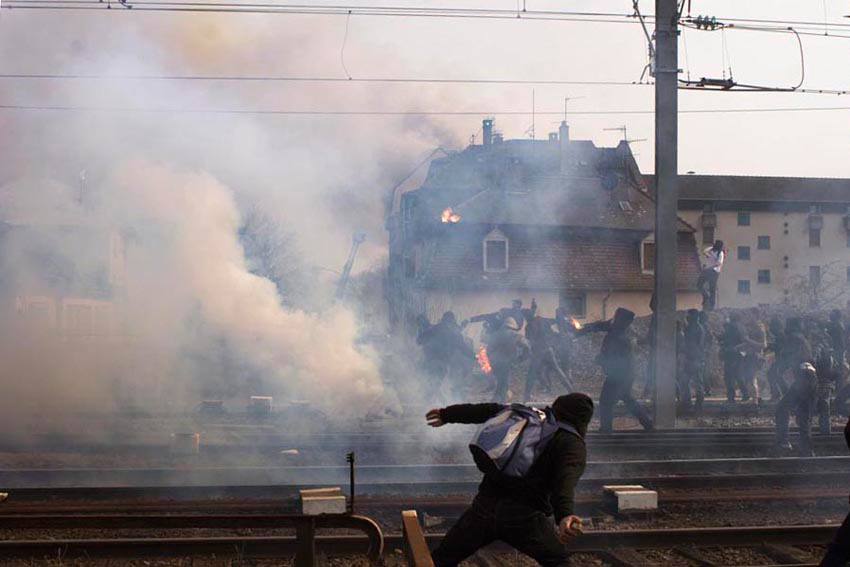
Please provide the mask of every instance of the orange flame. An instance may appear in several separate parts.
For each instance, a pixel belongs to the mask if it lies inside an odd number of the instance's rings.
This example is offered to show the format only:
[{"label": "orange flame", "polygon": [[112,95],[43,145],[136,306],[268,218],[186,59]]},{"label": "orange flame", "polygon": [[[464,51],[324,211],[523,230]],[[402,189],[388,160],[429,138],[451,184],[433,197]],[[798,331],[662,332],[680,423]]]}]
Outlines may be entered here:
[{"label": "orange flame", "polygon": [[492,373],[492,368],[490,364],[489,358],[487,354],[486,347],[482,346],[481,347],[478,352],[475,356],[476,360],[477,360],[481,370],[486,374]]},{"label": "orange flame", "polygon": [[443,210],[441,214],[441,219],[442,223],[458,223],[461,219],[460,215],[456,214],[450,207]]},{"label": "orange flame", "polygon": [[570,322],[576,330],[581,330],[583,326],[580,322],[573,318],[570,318]]}]

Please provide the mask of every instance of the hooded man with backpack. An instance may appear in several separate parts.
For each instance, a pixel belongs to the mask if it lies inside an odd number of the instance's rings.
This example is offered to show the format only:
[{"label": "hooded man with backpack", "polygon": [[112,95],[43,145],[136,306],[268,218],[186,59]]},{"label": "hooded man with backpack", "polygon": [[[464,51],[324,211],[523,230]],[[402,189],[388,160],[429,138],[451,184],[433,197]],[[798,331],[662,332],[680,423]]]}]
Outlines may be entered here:
[{"label": "hooded man with backpack", "polygon": [[[594,408],[591,398],[580,392],[557,397],[551,408],[539,410],[519,405],[507,406],[499,404],[461,404],[430,410],[426,417],[430,426],[439,427],[447,423],[485,423],[470,447],[480,468],[486,470],[473,504],[449,531],[433,553],[434,567],[454,567],[481,548],[497,540],[503,541],[529,556],[545,567],[565,567],[569,565],[568,554],[564,546],[581,533],[581,519],[574,515],[575,487],[586,466],[586,451],[584,439]],[[511,427],[505,434],[517,434],[510,451],[501,469],[483,467],[478,456],[492,454],[475,453],[486,432],[498,431],[500,425],[508,422],[525,426],[517,429]],[[550,519],[553,514],[557,529]],[[516,466],[524,459],[525,466]]]}]

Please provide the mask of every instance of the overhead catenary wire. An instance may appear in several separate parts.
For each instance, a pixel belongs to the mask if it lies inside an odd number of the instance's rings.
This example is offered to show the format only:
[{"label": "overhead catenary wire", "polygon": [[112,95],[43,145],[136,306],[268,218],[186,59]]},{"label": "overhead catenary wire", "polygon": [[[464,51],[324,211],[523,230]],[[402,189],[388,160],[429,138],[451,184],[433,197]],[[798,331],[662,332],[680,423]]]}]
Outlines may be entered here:
[{"label": "overhead catenary wire", "polygon": [[[492,116],[531,116],[532,110],[506,110],[502,111],[486,110],[401,110],[397,111],[383,110],[337,110],[315,109],[272,109],[180,108],[110,107],[63,105],[36,105],[0,104],[0,110],[89,112],[100,113],[139,113],[162,114],[235,114],[311,116]],[[678,114],[726,114],[794,112],[850,111],[850,106],[832,106],[826,107],[726,108],[714,109],[680,109]],[[622,109],[620,110],[590,110],[573,112],[572,115],[652,115],[655,111],[651,109]],[[541,111],[535,110],[536,115],[562,116],[563,110]]]}]

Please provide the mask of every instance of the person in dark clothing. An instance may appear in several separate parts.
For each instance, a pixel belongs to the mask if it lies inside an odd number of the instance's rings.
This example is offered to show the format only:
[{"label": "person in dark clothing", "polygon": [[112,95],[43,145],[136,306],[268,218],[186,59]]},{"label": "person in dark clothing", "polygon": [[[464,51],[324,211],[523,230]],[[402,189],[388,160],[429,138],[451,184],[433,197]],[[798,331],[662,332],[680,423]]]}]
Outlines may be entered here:
[{"label": "person in dark clothing", "polygon": [[644,340],[648,346],[648,351],[645,382],[642,397],[644,399],[653,399],[655,390],[656,360],[657,320],[656,312],[657,302],[655,292],[651,297],[649,306],[652,314],[650,320]]},{"label": "person in dark clothing", "polygon": [[555,349],[559,365],[567,377],[572,385],[571,374],[573,344],[576,328],[572,319],[568,317],[564,308],[560,307],[556,309],[555,322],[558,332],[556,338],[556,345]]},{"label": "person in dark clothing", "polygon": [[743,362],[742,345],[745,341],[746,333],[741,323],[740,314],[732,312],[725,326],[721,341],[722,345],[721,349],[724,371],[724,379],[727,391],[727,402],[735,402],[737,387],[742,386],[742,395],[744,399],[748,398],[747,390],[741,379],[741,367]]},{"label": "person in dark clothing", "polygon": [[[568,554],[564,546],[581,533],[581,519],[574,515],[575,488],[586,466],[586,450],[584,439],[593,411],[593,402],[586,394],[573,393],[556,398],[551,408],[557,419],[572,426],[579,432],[578,436],[563,430],[558,430],[523,479],[497,474],[485,474],[471,506],[448,532],[432,555],[435,567],[454,567],[481,548],[497,540],[503,541],[529,556],[545,567],[568,567]],[[426,418],[431,426],[439,427],[447,423],[483,423],[508,407],[500,404],[464,404],[429,410]],[[554,514],[557,532],[550,518]]]},{"label": "person in dark clothing", "polygon": [[527,320],[525,334],[530,347],[530,362],[526,381],[525,394],[524,400],[530,400],[535,384],[539,381],[550,385],[549,377],[554,374],[567,394],[572,392],[574,388],[568,377],[558,363],[555,353],[557,334],[552,330],[555,320],[534,315]]},{"label": "person in dark clothing", "polygon": [[600,431],[610,433],[613,429],[613,411],[618,401],[623,401],[627,408],[639,421],[645,430],[652,430],[654,426],[647,412],[632,396],[634,377],[633,344],[628,332],[634,318],[634,313],[624,308],[617,308],[611,321],[599,321],[585,326],[576,334],[581,335],[597,332],[606,332],[597,361],[606,376],[600,397],[599,407],[600,419]]},{"label": "person in dark clothing", "polygon": [[443,315],[439,323],[423,330],[417,338],[417,343],[422,347],[424,356],[424,367],[429,379],[425,395],[427,400],[433,400],[438,396],[440,389],[456,353],[461,353],[464,357],[474,360],[474,351],[466,341],[461,328],[457,323],[453,311],[447,311]]},{"label": "person in dark clothing", "polygon": [[[836,534],[834,539],[829,545],[819,567],[846,567],[850,560],[850,514],[848,514]],[[846,444],[850,449],[850,420],[849,419],[844,430]]]},{"label": "person in dark clothing", "polygon": [[817,375],[817,395],[816,408],[818,416],[819,433],[823,435],[829,435],[831,431],[831,408],[832,398],[835,392],[838,372],[838,368],[831,349],[828,345],[822,345],[818,351],[816,358],[815,367]]},{"label": "person in dark clothing", "polygon": [[843,363],[845,356],[847,334],[842,320],[843,316],[840,310],[836,309],[831,311],[830,316],[830,322],[827,327],[827,331],[831,344],[833,356],[838,363]]},{"label": "person in dark clothing", "polygon": [[704,387],[702,383],[700,368],[705,347],[705,331],[699,321],[699,311],[695,309],[689,309],[686,318],[686,325],[684,333],[684,369],[680,386],[680,395],[682,403],[687,407],[691,407],[691,384],[693,384],[696,401],[696,408],[698,412],[702,411],[704,399]]},{"label": "person in dark clothing", "polygon": [[529,351],[528,342],[518,333],[519,329],[516,321],[511,317],[507,317],[500,328],[489,336],[486,350],[488,358],[492,368],[492,374],[496,381],[496,389],[494,395],[494,402],[503,403],[507,401],[511,367],[516,362],[524,360],[527,356]]},{"label": "person in dark clothing", "polygon": [[799,455],[804,456],[811,456],[811,414],[817,391],[817,378],[810,344],[803,334],[801,320],[797,317],[788,319],[786,330],[786,360],[794,375],[793,381],[788,390],[776,406],[777,443],[781,450],[788,451],[792,448],[788,440],[790,412],[794,411],[800,433]]},{"label": "person in dark clothing", "polygon": [[773,362],[767,372],[767,378],[771,393],[771,400],[776,401],[780,399],[788,389],[784,376],[787,369],[786,362],[786,355],[784,346],[785,340],[785,330],[782,321],[777,317],[773,317],[769,323],[769,332],[772,339],[768,345],[767,350],[773,352],[774,356]]}]

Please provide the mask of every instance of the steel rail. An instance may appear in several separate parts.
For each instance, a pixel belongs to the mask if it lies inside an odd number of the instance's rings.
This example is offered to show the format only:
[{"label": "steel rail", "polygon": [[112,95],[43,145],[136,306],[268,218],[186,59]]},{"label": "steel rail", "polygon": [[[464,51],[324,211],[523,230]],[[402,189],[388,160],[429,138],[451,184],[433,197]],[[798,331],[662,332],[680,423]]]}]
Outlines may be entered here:
[{"label": "steel rail", "polygon": [[[73,539],[47,540],[12,540],[0,541],[0,556],[11,558],[61,557],[67,560],[82,558],[113,558],[170,557],[215,554],[220,557],[239,556],[245,558],[277,557],[294,553],[297,548],[296,538],[289,536],[242,536],[236,537]],[[596,531],[588,531],[570,545],[572,551],[594,553],[620,548],[645,549],[681,546],[749,546],[775,543],[787,545],[822,544],[830,541],[837,529],[836,525],[803,525],[789,526]],[[319,550],[336,555],[363,552],[368,542],[365,537],[332,535],[316,537]],[[384,536],[385,545],[389,548],[401,548],[403,543],[400,533]],[[445,534],[425,534],[430,545],[437,543]]]}]

